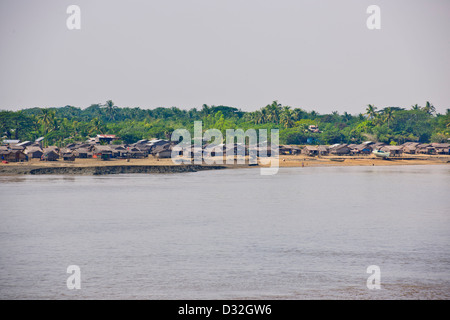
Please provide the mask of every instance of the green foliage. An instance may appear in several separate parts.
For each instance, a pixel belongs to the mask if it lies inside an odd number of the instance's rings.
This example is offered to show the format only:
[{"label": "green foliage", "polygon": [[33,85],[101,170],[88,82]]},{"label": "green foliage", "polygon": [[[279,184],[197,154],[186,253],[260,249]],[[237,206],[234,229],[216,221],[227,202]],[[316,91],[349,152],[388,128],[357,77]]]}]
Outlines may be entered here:
[{"label": "green foliage", "polygon": [[[450,135],[450,108],[445,115],[436,113],[435,107],[428,101],[424,108],[416,104],[409,109],[394,107],[378,108],[369,104],[358,116],[346,113],[340,114],[336,111],[329,114],[320,114],[316,112],[282,105],[275,101],[258,110],[251,112],[245,112],[233,107],[225,106],[209,106],[205,104],[198,109],[183,110],[176,107],[148,109],[132,108],[119,108],[111,99],[104,104],[96,103],[84,109],[68,105],[60,108],[33,108],[16,111],[0,111],[0,136],[8,139],[33,140],[43,135],[47,144],[66,144],[77,141],[82,141],[101,133],[116,134],[125,143],[132,143],[138,140],[155,138],[168,139],[173,131],[178,128],[187,128],[192,134],[194,121],[202,121],[203,130],[214,128],[220,130],[225,135],[227,129],[280,129],[280,144],[304,144],[310,142],[317,144],[358,143],[368,139],[368,138],[391,144],[400,144],[406,141],[433,142],[447,142]],[[318,126],[321,132],[312,132],[308,129],[310,125]]]}]

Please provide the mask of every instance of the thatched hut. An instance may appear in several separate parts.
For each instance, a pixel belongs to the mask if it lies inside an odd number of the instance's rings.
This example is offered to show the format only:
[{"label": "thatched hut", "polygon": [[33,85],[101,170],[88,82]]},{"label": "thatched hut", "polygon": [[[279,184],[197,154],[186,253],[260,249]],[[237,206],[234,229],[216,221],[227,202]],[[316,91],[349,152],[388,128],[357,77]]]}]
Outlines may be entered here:
[{"label": "thatched hut", "polygon": [[420,144],[417,146],[416,153],[421,154],[430,154],[428,155],[436,154],[436,149],[430,144]]},{"label": "thatched hut", "polygon": [[297,146],[291,146],[292,150],[292,154],[295,155],[301,154],[302,150],[303,149]]},{"label": "thatched hut", "polygon": [[321,156],[327,156],[329,153],[329,147],[325,145],[322,145],[318,146],[318,154]]},{"label": "thatched hut", "polygon": [[0,158],[2,161],[13,162],[20,162],[24,161],[28,159],[26,154],[23,151],[19,150],[1,150],[0,153]]},{"label": "thatched hut", "polygon": [[403,145],[403,152],[409,154],[415,154],[417,150],[417,146],[420,144],[416,142],[409,142],[404,144]]},{"label": "thatched hut", "polygon": [[360,151],[357,153],[364,155],[371,154],[373,150],[371,144],[364,143],[356,146],[356,150]]},{"label": "thatched hut", "polygon": [[107,160],[111,159],[112,155],[112,150],[109,146],[103,145],[95,145],[92,150],[93,154],[93,157],[103,160]]},{"label": "thatched hut", "polygon": [[59,154],[55,151],[53,149],[44,151],[42,156],[42,160],[47,161],[57,161],[59,158]]},{"label": "thatched hut", "polygon": [[140,149],[136,147],[132,147],[127,150],[127,157],[131,158],[142,159],[148,156],[147,152]]},{"label": "thatched hut", "polygon": [[289,145],[281,145],[279,148],[279,154],[282,155],[288,155],[292,154],[292,147]]},{"label": "thatched hut", "polygon": [[24,152],[28,157],[30,159],[41,159],[41,158],[43,154],[44,153],[42,149],[38,147],[27,147]]},{"label": "thatched hut", "polygon": [[348,146],[349,145],[343,144],[337,144],[339,145],[334,145],[330,147],[330,153],[334,155],[342,155],[349,154],[351,150]]},{"label": "thatched hut", "polygon": [[448,143],[432,143],[431,146],[436,149],[436,154],[443,154],[447,155],[450,154],[450,144]]},{"label": "thatched hut", "polygon": [[[127,148],[123,145],[111,145],[110,147],[112,151],[112,157],[115,158],[127,158],[128,154],[128,152]],[[142,151],[141,149],[140,151]]]},{"label": "thatched hut", "polygon": [[315,156],[319,155],[319,150],[317,146],[313,146],[307,145],[302,150],[302,154],[309,156]]},{"label": "thatched hut", "polygon": [[380,148],[381,151],[389,152],[390,154],[390,156],[401,156],[403,152],[403,147],[401,146],[387,145]]},{"label": "thatched hut", "polygon": [[68,149],[61,151],[61,154],[64,161],[75,161],[75,156],[73,152],[69,149]]},{"label": "thatched hut", "polygon": [[9,158],[10,153],[11,153],[10,151],[6,149],[7,150],[0,149],[0,160],[3,161],[8,161],[7,158]]},{"label": "thatched hut", "polygon": [[86,148],[77,148],[79,149],[75,149],[73,152],[75,156],[75,157],[80,158],[88,158],[90,153],[88,149]]},{"label": "thatched hut", "polygon": [[172,151],[170,146],[169,144],[165,144],[163,145],[159,145],[154,148],[153,149],[151,153],[154,157],[161,158],[171,158]]}]

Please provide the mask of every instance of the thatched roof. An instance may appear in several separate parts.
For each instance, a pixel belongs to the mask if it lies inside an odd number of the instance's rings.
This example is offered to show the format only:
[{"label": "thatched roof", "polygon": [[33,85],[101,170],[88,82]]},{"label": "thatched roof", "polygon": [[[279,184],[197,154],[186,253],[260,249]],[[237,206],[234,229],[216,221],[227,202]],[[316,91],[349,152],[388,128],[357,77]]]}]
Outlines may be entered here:
[{"label": "thatched roof", "polygon": [[420,144],[418,145],[417,146],[418,150],[419,149],[432,147],[432,145],[430,144]]},{"label": "thatched roof", "polygon": [[445,149],[450,148],[450,143],[432,143],[431,146],[435,148],[441,148]]},{"label": "thatched roof", "polygon": [[43,149],[44,153],[48,151],[53,151],[57,153],[58,153],[59,149],[57,146],[49,146]]},{"label": "thatched roof", "polygon": [[120,150],[118,151],[122,150],[123,151],[128,149],[123,145],[110,145],[110,148],[114,150]]},{"label": "thatched roof", "polygon": [[53,149],[49,149],[51,150],[44,150],[44,156],[53,155],[57,155],[58,157],[58,153]]},{"label": "thatched roof", "polygon": [[109,146],[103,145],[97,145],[95,146],[94,146],[93,150],[98,153],[105,153],[112,152],[112,150]]},{"label": "thatched roof", "polygon": [[171,145],[169,144],[165,144],[163,145],[159,145],[153,148],[151,153],[154,154],[156,154],[163,151],[169,150],[171,149]]},{"label": "thatched roof", "polygon": [[89,150],[86,148],[77,148],[79,149],[75,149],[74,152],[78,154],[83,153],[87,153],[85,154],[89,153]]},{"label": "thatched roof", "polygon": [[399,146],[390,145],[383,147],[387,149],[390,151],[401,151],[403,150],[402,146]]},{"label": "thatched roof", "polygon": [[33,146],[34,147],[27,147],[24,152],[26,153],[24,154],[30,154],[34,153],[39,152],[43,154],[43,150],[41,148]]},{"label": "thatched roof", "polygon": [[25,147],[18,145],[14,145],[10,146],[10,149],[13,150],[24,150],[25,148]]},{"label": "thatched roof", "polygon": [[359,151],[361,151],[365,149],[371,150],[372,148],[370,144],[360,144],[356,146],[355,149]]}]

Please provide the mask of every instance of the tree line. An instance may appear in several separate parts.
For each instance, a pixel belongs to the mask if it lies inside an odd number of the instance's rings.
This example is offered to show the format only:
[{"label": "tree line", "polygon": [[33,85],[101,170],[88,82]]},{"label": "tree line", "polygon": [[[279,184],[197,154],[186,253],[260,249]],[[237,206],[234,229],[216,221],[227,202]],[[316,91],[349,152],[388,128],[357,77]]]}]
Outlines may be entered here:
[{"label": "tree line", "polygon": [[[84,109],[72,106],[53,108],[30,108],[17,111],[0,110],[0,134],[3,139],[19,139],[23,141],[32,141],[43,136],[47,144],[63,146],[76,141],[83,141],[98,134],[114,134],[122,139],[116,143],[132,143],[142,139],[158,138],[167,140],[175,129],[184,128],[192,131],[194,121],[202,121],[204,131],[211,128],[220,129],[225,136],[225,129],[280,129],[280,144],[317,144],[358,143],[369,140],[393,144],[401,144],[407,141],[428,142],[447,142],[450,137],[450,108],[443,114],[437,113],[435,107],[428,101],[423,107],[417,104],[408,108],[394,107],[387,107],[380,109],[370,104],[358,114],[354,115],[345,112],[341,114],[335,111],[330,114],[319,114],[318,112],[284,106],[275,101],[253,112],[246,112],[234,107],[224,106],[209,106],[205,104],[200,108],[186,110],[175,107],[149,109],[117,107],[111,99],[104,104],[96,103]],[[317,126],[320,132],[313,132],[309,129],[311,125]]]}]

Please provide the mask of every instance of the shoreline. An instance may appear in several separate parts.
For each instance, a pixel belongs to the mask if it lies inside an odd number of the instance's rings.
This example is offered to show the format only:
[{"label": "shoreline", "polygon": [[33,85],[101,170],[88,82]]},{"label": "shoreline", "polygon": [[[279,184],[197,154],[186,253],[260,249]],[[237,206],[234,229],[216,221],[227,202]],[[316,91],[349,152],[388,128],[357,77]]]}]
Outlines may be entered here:
[{"label": "shoreline", "polygon": [[0,167],[0,176],[5,175],[47,175],[51,174],[60,175],[98,175],[121,174],[141,173],[164,174],[174,173],[195,172],[207,170],[216,170],[225,169],[225,166],[205,165],[176,165],[168,166],[162,165],[158,166],[146,165],[112,165],[110,166],[41,166],[20,166]]},{"label": "shoreline", "polygon": [[[0,164],[0,175],[21,175],[56,174],[79,175],[99,175],[114,174],[143,173],[164,174],[171,173],[194,172],[208,170],[214,170],[240,168],[256,168],[269,167],[269,165],[263,165],[260,160],[258,165],[240,164],[218,164],[174,164],[171,159],[165,159],[147,158],[145,159],[134,159],[128,162],[124,159],[117,159],[106,161],[102,161],[94,159],[77,159],[73,162],[60,160],[46,162],[37,160],[33,160],[26,162],[16,163]],[[387,160],[370,156],[364,157],[340,156],[342,157],[311,157],[299,155],[280,155],[279,160],[279,167],[320,167],[343,166],[347,167],[354,166],[381,166],[404,165],[437,165],[450,164],[450,155],[428,156],[415,155],[407,157],[390,158]]]}]

